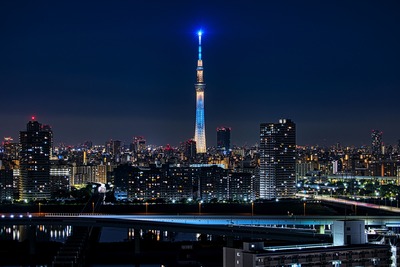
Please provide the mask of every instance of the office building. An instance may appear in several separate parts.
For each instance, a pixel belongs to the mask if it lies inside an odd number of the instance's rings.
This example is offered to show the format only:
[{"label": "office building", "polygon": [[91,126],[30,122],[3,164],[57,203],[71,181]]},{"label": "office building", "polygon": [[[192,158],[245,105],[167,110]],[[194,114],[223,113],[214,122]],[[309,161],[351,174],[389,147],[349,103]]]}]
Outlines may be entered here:
[{"label": "office building", "polygon": [[199,44],[198,49],[197,74],[197,83],[195,84],[196,96],[196,115],[195,134],[194,139],[196,142],[196,149],[197,153],[206,153],[206,143],[205,126],[204,103],[204,93],[205,85],[203,75],[203,68],[202,55],[201,42],[202,32],[199,30],[198,35]]},{"label": "office building", "polygon": [[41,199],[48,199],[51,197],[50,192],[50,161],[52,145],[52,131],[50,127],[46,125],[43,125],[36,121],[32,116],[32,120],[28,122],[26,131],[20,131],[20,145],[21,149],[20,154],[20,184],[19,188],[20,192],[20,198],[28,202],[29,201]]},{"label": "office building", "polygon": [[231,129],[232,128],[226,127],[218,127],[217,130],[217,148],[224,151],[228,152],[230,148],[230,141],[231,135],[230,137]]},{"label": "office building", "polygon": [[282,119],[277,123],[262,123],[260,126],[260,161],[259,184],[259,198],[264,199],[268,199],[292,197],[295,195],[296,153],[296,130],[295,123],[288,119]]},{"label": "office building", "polygon": [[193,139],[189,139],[189,140],[185,142],[184,151],[184,153],[185,159],[190,160],[195,158],[196,156],[196,143]]}]

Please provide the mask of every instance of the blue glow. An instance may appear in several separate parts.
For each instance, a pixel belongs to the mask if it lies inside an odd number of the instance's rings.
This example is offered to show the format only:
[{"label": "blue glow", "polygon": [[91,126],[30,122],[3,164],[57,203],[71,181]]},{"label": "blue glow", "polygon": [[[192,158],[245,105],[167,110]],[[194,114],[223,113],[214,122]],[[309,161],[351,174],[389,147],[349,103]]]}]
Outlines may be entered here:
[{"label": "blue glow", "polygon": [[202,36],[203,32],[200,30],[199,32],[198,30],[198,35],[201,36]]}]

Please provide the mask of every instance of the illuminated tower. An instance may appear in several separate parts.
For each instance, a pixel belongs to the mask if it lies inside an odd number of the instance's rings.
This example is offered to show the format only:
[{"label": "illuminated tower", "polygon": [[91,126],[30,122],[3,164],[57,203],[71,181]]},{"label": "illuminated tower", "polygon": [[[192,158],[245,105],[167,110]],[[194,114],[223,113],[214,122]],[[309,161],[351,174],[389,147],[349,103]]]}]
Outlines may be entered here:
[{"label": "illuminated tower", "polygon": [[204,93],[205,85],[203,77],[203,64],[201,56],[201,40],[202,32],[200,31],[198,32],[199,44],[198,52],[197,71],[197,83],[195,84],[196,96],[196,115],[195,134],[194,139],[196,142],[196,153],[206,153],[206,141],[205,130],[204,107]]}]

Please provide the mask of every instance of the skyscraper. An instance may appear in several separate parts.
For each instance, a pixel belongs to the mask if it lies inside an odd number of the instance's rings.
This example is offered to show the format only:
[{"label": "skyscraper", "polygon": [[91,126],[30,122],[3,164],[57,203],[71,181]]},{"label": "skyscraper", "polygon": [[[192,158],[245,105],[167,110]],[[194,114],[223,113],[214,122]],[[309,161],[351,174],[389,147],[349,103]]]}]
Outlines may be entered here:
[{"label": "skyscraper", "polygon": [[20,158],[20,198],[26,201],[29,201],[39,199],[46,199],[50,198],[50,160],[52,144],[52,132],[50,127],[46,125],[43,125],[36,121],[34,117],[28,122],[26,131],[20,131],[20,147],[21,145]]},{"label": "skyscraper", "polygon": [[191,160],[191,159],[195,158],[196,154],[196,143],[193,139],[189,139],[189,140],[185,142],[184,147],[184,154],[187,160]]},{"label": "skyscraper", "polygon": [[227,127],[218,127],[217,130],[217,148],[220,149],[227,151],[229,151],[230,147],[230,136],[231,128]]},{"label": "skyscraper", "polygon": [[291,197],[296,193],[295,189],[296,139],[296,132],[295,123],[288,119],[282,119],[277,123],[262,123],[260,126],[260,166],[259,189],[259,197],[263,199],[267,199]]},{"label": "skyscraper", "polygon": [[133,139],[133,149],[135,153],[139,153],[139,151],[147,149],[146,148],[146,139],[142,136],[134,136]]},{"label": "skyscraper", "polygon": [[382,131],[378,130],[372,130],[371,136],[372,154],[376,156],[376,155],[380,155],[382,151]]},{"label": "skyscraper", "polygon": [[197,83],[195,84],[196,96],[196,115],[195,134],[194,139],[196,142],[196,153],[206,153],[206,141],[205,130],[204,107],[204,93],[205,85],[203,77],[203,64],[202,59],[201,42],[202,32],[200,31],[198,32],[199,44],[198,50],[197,73]]}]

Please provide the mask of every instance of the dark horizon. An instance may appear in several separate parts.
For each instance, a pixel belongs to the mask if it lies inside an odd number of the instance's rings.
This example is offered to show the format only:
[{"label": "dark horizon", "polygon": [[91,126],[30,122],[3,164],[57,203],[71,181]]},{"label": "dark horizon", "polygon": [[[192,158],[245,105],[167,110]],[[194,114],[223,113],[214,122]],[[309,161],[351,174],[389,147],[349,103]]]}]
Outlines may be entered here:
[{"label": "dark horizon", "polygon": [[396,1],[330,2],[308,1],[271,2],[257,1],[251,5],[234,1],[228,6],[220,2],[167,2],[162,1],[110,3],[106,1],[86,2],[69,1],[45,2],[18,1],[0,3],[0,33],[4,39],[0,44],[0,87],[4,95],[0,111],[0,138],[10,136],[17,140],[19,131],[24,130],[31,116],[35,115],[38,121],[53,127],[55,143],[74,145],[90,140],[97,144],[103,144],[110,139],[130,142],[133,136],[144,136],[149,144],[175,146],[193,137],[195,120],[195,93],[197,49],[197,30],[203,29],[203,51],[205,90],[205,125],[208,146],[216,146],[216,128],[222,126],[231,127],[232,145],[249,146],[259,142],[260,123],[276,122],[281,118],[291,118],[297,125],[297,145],[332,145],[339,142],[345,145],[371,145],[371,129],[383,130],[383,143],[396,145],[400,136],[400,125],[393,122],[398,112],[397,104],[400,94],[400,37],[397,32],[400,27],[400,4]]}]

